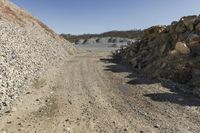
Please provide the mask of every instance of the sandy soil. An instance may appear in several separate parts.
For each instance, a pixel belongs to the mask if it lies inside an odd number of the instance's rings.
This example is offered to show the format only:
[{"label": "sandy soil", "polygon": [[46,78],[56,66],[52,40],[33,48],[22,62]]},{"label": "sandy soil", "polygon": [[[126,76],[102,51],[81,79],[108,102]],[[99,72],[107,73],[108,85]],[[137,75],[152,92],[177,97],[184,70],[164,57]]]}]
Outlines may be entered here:
[{"label": "sandy soil", "polygon": [[42,77],[33,83],[32,87],[26,93],[21,100],[16,102],[12,111],[0,118],[0,132],[5,133],[91,133],[173,133],[200,133],[200,100],[181,93],[181,92],[173,90],[177,87],[173,85],[169,85],[150,79],[146,78],[132,72],[130,67],[125,65],[113,63],[111,58],[109,57],[110,53],[109,51],[98,51],[89,49],[89,51],[81,51],[78,55],[67,60],[63,65],[58,68],[54,68]]}]

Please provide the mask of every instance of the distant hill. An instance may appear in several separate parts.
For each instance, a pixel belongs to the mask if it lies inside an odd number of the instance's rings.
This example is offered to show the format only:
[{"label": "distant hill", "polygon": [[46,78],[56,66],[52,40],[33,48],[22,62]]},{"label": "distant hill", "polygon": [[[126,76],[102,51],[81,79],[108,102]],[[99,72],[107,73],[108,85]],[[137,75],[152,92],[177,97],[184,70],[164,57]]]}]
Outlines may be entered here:
[{"label": "distant hill", "polygon": [[119,37],[124,38],[135,39],[139,39],[141,36],[143,31],[141,30],[130,30],[128,31],[111,31],[99,34],[89,34],[77,35],[65,34],[61,34],[61,36],[65,38],[67,40],[71,42],[76,42],[77,40],[84,39],[88,39],[94,37]]}]

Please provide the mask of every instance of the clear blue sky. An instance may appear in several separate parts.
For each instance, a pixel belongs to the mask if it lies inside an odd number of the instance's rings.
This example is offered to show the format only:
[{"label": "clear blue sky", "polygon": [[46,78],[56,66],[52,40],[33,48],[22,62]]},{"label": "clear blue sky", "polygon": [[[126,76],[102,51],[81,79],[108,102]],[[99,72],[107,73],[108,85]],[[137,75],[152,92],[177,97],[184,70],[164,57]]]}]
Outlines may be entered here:
[{"label": "clear blue sky", "polygon": [[187,15],[200,14],[200,0],[10,0],[19,6],[27,10],[46,24],[53,29],[58,33],[69,33],[73,34],[92,33],[99,33],[112,30],[119,30],[142,29],[147,28],[153,25],[162,24],[160,25],[170,24],[172,21],[177,20],[181,17]]}]

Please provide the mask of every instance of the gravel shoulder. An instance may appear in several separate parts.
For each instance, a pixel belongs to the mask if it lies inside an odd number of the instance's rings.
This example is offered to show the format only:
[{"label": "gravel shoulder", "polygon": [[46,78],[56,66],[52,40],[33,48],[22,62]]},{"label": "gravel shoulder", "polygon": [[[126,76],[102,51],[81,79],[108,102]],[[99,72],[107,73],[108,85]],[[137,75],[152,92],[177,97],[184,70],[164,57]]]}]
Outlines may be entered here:
[{"label": "gravel shoulder", "polygon": [[15,107],[11,112],[7,112],[7,115],[0,118],[0,132],[9,133],[15,132],[26,133],[31,133],[35,132],[42,133],[65,133],[69,132],[74,133],[94,133],[98,132],[133,133],[157,133],[164,132],[168,133],[172,132],[181,133],[200,133],[200,100],[178,92],[174,92],[171,88],[167,87],[161,83],[153,80],[142,77],[137,74],[132,72],[130,67],[120,64],[114,64],[109,56],[111,51],[99,51],[92,49],[89,50],[81,51],[78,55],[66,60],[60,68],[53,68],[50,70],[37,81],[32,86],[26,93],[21,100],[17,101],[13,106]]}]

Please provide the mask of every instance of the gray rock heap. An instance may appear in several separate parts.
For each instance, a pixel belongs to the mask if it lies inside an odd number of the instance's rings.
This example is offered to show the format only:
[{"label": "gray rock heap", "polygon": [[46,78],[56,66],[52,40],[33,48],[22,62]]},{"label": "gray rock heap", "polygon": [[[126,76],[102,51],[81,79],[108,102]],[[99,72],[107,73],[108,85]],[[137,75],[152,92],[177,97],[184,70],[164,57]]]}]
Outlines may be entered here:
[{"label": "gray rock heap", "polygon": [[16,99],[20,94],[22,90],[26,88],[34,79],[38,77],[47,70],[49,66],[52,66],[60,63],[67,57],[73,54],[76,50],[70,43],[60,37],[56,34],[44,24],[13,4],[6,0],[0,0],[0,111],[5,107],[3,106],[8,106],[11,101]]},{"label": "gray rock heap", "polygon": [[116,58],[119,58],[132,64],[133,67],[139,71],[148,75],[150,75],[156,78],[162,78],[169,79],[182,84],[186,84],[188,87],[187,91],[199,96],[200,96],[200,16],[189,16],[181,18],[179,22],[174,22],[168,26],[154,26],[150,28],[145,30],[142,39],[129,46],[124,47],[120,50],[116,51],[114,54]]},{"label": "gray rock heap", "polygon": [[103,46],[106,47],[104,46],[109,47],[119,47],[133,43],[135,41],[134,39],[130,39],[117,37],[95,37],[97,38],[92,38],[84,40],[85,39],[81,39],[79,40],[74,44],[79,45],[92,46],[96,47],[94,46],[99,46],[99,47]]}]

